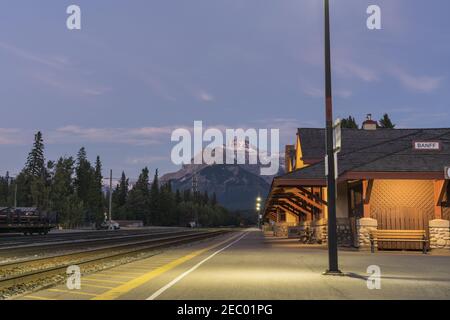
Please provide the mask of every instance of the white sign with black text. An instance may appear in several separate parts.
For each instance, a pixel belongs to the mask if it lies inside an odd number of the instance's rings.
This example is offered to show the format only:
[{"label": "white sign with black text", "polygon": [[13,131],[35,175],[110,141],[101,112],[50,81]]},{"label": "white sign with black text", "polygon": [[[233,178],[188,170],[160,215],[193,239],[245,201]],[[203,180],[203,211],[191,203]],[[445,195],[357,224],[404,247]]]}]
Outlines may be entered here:
[{"label": "white sign with black text", "polygon": [[439,141],[415,141],[414,140],[413,145],[414,150],[441,150],[441,145]]}]

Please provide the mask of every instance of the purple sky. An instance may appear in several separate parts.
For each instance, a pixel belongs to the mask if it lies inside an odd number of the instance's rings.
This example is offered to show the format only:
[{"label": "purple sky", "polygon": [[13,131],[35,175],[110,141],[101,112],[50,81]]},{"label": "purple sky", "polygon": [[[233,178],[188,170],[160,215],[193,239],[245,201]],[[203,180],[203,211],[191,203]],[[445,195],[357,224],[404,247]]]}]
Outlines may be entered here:
[{"label": "purple sky", "polygon": [[[171,131],[179,127],[193,127],[193,120],[202,120],[206,126],[224,128],[281,128],[282,145],[293,142],[297,126],[315,127],[323,125],[323,23],[322,0],[151,0],[41,1],[3,0],[0,16],[0,91],[2,116],[0,120],[0,175],[8,171],[16,174],[22,167],[32,142],[34,131],[42,130],[46,144],[46,158],[54,159],[61,155],[75,155],[80,146],[85,146],[91,159],[100,154],[105,169],[112,168],[116,173],[124,169],[131,178],[136,177],[143,166],[167,172],[177,168],[170,163]],[[450,127],[449,105],[450,29],[448,15],[450,4],[449,0],[331,0],[334,107],[336,117],[354,115],[360,122],[367,112],[378,118],[387,111],[398,127]],[[82,31],[70,31],[65,28],[66,6],[77,3],[82,9]],[[369,4],[378,4],[382,10],[382,30],[371,31],[366,28],[366,9]]]}]

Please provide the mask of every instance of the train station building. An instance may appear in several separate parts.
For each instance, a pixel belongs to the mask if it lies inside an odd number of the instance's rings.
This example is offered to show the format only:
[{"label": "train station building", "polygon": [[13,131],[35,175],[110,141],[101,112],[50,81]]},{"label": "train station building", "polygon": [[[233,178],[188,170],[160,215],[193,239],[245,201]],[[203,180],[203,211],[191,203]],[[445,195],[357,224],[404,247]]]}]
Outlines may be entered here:
[{"label": "train station building", "polygon": [[[425,230],[430,248],[450,249],[450,188],[445,170],[450,166],[450,129],[378,129],[375,121],[365,120],[362,129],[341,129],[342,147],[337,156],[337,228],[339,245],[363,249],[370,247],[370,234],[375,230]],[[274,178],[264,209],[266,228],[273,230],[275,236],[294,237],[307,228],[313,231],[318,242],[327,243],[327,184],[325,172],[325,128],[301,128],[297,130],[296,144],[286,146],[286,174]],[[419,249],[421,244],[395,242],[379,245],[379,249]]]}]

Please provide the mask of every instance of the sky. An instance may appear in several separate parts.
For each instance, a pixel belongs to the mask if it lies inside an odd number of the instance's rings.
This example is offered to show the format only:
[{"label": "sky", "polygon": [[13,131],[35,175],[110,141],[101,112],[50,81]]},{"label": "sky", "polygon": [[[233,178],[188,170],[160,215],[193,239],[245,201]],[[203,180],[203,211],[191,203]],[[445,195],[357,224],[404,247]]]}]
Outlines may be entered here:
[{"label": "sky", "polygon": [[[221,128],[280,128],[281,145],[294,142],[297,127],[322,127],[324,123],[323,72],[323,6],[321,0],[95,0],[44,0],[1,0],[0,18],[0,176],[7,172],[17,174],[23,166],[36,131],[42,131],[46,146],[46,159],[53,160],[64,155],[75,155],[80,147],[85,146],[91,160],[100,155],[105,171],[111,168],[118,177],[122,169],[133,179],[145,165],[153,172],[157,168],[163,173],[177,170],[170,160],[172,130],[182,127],[192,128],[194,120],[202,120],[205,126]],[[387,111],[399,128],[414,127],[450,127],[449,99],[450,45],[449,0],[331,0],[332,58],[334,117],[353,115],[360,123],[368,112],[378,119]],[[381,8],[382,30],[368,30],[366,8],[373,3]],[[66,9],[71,3],[81,7],[81,30],[68,30]]]}]

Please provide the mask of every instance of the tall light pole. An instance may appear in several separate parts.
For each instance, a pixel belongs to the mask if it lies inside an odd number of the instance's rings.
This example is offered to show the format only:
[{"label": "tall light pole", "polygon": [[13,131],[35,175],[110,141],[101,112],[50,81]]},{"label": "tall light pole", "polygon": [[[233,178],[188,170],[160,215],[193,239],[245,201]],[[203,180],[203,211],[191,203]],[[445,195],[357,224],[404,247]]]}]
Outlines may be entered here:
[{"label": "tall light pole", "polygon": [[261,205],[261,198],[259,195],[256,199],[256,210],[257,214],[258,228],[261,228],[261,219],[260,215]]},{"label": "tall light pole", "polygon": [[333,123],[332,100],[331,73],[330,33],[329,0],[324,0],[325,34],[325,94],[326,116],[326,140],[327,162],[328,169],[327,184],[328,218],[328,245],[329,267],[324,274],[331,275],[338,275],[342,274],[338,267],[337,237],[336,208],[336,190],[335,167],[334,149],[333,142]]},{"label": "tall light pole", "polygon": [[109,217],[109,228],[113,227],[112,226],[112,191],[113,193],[112,184],[112,168],[110,171],[109,188],[109,211],[108,209]]}]

